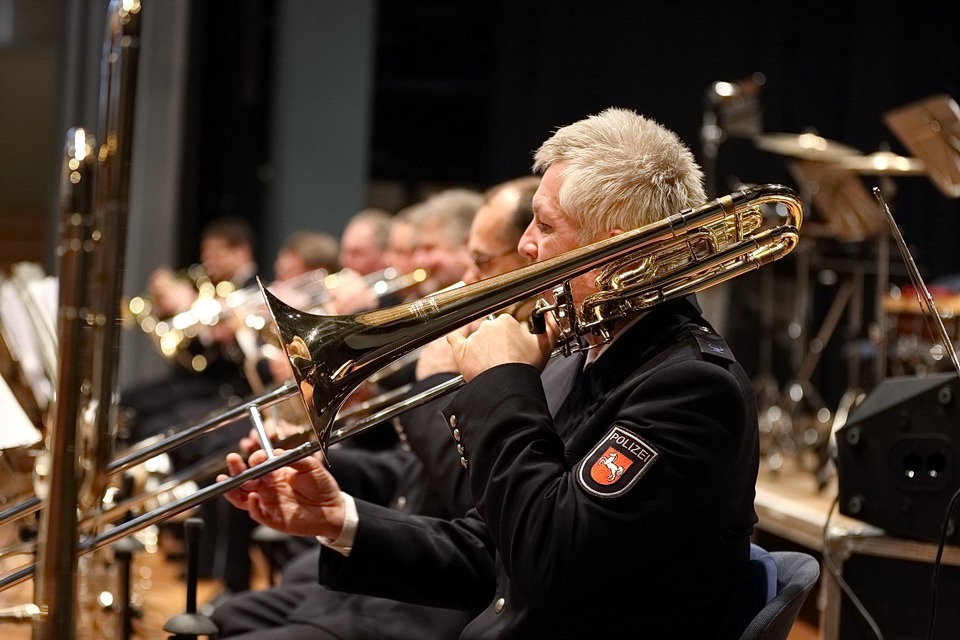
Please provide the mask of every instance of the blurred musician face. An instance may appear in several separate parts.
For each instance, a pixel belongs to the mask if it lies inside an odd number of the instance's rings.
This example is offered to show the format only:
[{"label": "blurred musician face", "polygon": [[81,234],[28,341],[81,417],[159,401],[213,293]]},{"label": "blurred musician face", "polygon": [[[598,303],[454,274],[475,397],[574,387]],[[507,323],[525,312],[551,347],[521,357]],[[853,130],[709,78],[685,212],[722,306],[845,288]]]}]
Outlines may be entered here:
[{"label": "blurred musician face", "polygon": [[208,237],[201,240],[200,255],[201,261],[209,277],[216,283],[232,280],[249,266],[253,261],[251,249],[245,245],[232,246],[222,238],[214,237]]},{"label": "blurred musician face", "polygon": [[468,241],[468,249],[471,262],[462,279],[468,284],[513,270],[530,263],[530,259],[517,251],[518,237],[519,232],[512,220],[519,197],[517,190],[508,188],[501,191],[478,210],[472,224]]},{"label": "blurred musician face", "polygon": [[306,273],[312,270],[307,264],[302,256],[293,251],[287,250],[280,250],[274,263],[274,271],[276,280],[281,282]]},{"label": "blurred musician face", "polygon": [[418,266],[415,261],[416,247],[416,230],[413,224],[405,219],[392,222],[386,254],[386,264],[396,269],[399,274],[408,274],[415,270]]},{"label": "blurred musician face", "polygon": [[465,245],[454,243],[448,236],[442,222],[435,220],[427,220],[421,225],[415,257],[416,265],[427,270],[429,277],[421,284],[421,291],[425,295],[459,282],[470,263],[470,257]]},{"label": "blurred musician face", "polygon": [[347,226],[341,238],[339,260],[342,267],[353,271],[362,276],[381,270],[385,267],[383,250],[377,243],[374,227],[369,222],[357,221]]}]

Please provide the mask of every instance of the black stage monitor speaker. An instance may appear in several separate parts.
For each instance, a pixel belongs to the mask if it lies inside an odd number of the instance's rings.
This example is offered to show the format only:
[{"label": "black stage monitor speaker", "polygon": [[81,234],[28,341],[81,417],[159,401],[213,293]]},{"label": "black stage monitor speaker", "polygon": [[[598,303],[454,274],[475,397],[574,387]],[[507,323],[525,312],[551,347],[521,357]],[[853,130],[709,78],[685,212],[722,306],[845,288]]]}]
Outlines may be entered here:
[{"label": "black stage monitor speaker", "polygon": [[[887,379],[877,386],[851,414],[845,426],[837,431],[837,469],[839,485],[839,510],[843,514],[884,529],[891,535],[931,542],[939,542],[943,520],[950,499],[960,484],[960,385],[955,372],[917,377],[896,377]],[[948,542],[959,542],[955,514],[951,514],[948,530]]]}]

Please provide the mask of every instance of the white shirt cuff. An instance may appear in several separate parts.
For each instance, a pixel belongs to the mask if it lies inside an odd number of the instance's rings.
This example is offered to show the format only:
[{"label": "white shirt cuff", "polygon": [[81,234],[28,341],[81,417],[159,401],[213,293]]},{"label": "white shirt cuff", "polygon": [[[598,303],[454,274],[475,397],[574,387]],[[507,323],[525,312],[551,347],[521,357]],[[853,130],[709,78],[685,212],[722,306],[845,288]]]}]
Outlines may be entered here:
[{"label": "white shirt cuff", "polygon": [[344,502],[344,522],[342,530],[336,539],[332,541],[323,536],[316,536],[317,540],[324,546],[345,556],[349,556],[355,540],[359,517],[355,501],[353,497],[349,494],[341,492]]}]

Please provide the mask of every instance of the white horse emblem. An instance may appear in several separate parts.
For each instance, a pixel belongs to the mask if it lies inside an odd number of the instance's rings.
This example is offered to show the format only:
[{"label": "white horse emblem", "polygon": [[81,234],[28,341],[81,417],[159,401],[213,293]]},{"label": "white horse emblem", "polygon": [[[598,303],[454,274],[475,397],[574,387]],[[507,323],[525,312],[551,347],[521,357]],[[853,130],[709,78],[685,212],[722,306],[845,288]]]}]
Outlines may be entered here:
[{"label": "white horse emblem", "polygon": [[613,481],[624,473],[624,467],[616,464],[618,454],[614,450],[607,456],[602,456],[597,462],[598,465],[605,466],[609,472],[609,477],[607,478],[607,482],[611,482]]}]

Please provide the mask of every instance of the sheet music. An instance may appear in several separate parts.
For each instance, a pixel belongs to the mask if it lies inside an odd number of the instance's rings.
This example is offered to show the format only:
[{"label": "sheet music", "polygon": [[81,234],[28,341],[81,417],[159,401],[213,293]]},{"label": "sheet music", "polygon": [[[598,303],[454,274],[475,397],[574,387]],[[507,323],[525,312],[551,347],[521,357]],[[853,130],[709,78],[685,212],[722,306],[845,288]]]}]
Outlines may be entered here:
[{"label": "sheet music", "polygon": [[0,429],[0,450],[28,447],[40,442],[42,435],[33,424],[19,403],[5,380],[0,376],[0,413],[3,417]]},{"label": "sheet music", "polygon": [[53,395],[52,384],[46,374],[39,340],[32,321],[17,287],[11,280],[0,280],[0,322],[3,328],[4,338],[11,353],[17,360],[22,373],[40,407],[47,407]]},{"label": "sheet music", "polygon": [[40,343],[52,353],[45,356],[56,362],[57,338],[57,316],[59,300],[59,290],[57,277],[47,276],[39,280],[31,281],[27,286],[27,291],[36,310],[43,321],[42,327],[37,327],[37,332],[40,336]]}]

